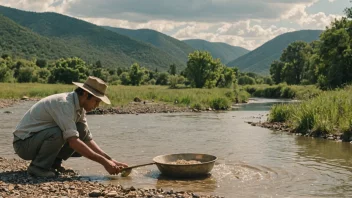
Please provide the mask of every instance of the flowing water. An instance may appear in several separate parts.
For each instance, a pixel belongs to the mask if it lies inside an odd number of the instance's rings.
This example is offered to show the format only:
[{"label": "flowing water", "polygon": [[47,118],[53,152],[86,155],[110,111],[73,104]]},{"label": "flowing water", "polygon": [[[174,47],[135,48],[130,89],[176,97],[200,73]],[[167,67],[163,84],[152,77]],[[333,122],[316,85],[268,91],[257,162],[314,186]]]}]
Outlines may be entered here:
[{"label": "flowing water", "polygon": [[[173,189],[174,191],[191,190],[201,194],[211,194],[229,197],[352,197],[352,144],[302,137],[249,125],[245,121],[265,121],[269,109],[272,104],[283,101],[264,99],[257,99],[248,104],[237,106],[233,111],[223,112],[155,114],[125,115],[88,115],[88,121],[95,140],[109,155],[120,161],[133,165],[151,162],[156,155],[188,152],[197,153],[205,153],[215,155],[218,159],[209,177],[195,180],[182,180],[170,179],[162,176],[155,165],[147,166],[134,169],[130,176],[125,178],[118,176],[107,176],[104,168],[100,165],[84,158],[75,158],[67,160],[64,165],[70,166],[79,171],[86,179],[106,183],[114,183],[129,187]],[[11,144],[12,138],[11,132],[23,114],[33,103],[20,103],[14,107],[1,109],[0,114],[0,157],[15,157]],[[10,114],[1,113],[7,111],[14,112]]]}]

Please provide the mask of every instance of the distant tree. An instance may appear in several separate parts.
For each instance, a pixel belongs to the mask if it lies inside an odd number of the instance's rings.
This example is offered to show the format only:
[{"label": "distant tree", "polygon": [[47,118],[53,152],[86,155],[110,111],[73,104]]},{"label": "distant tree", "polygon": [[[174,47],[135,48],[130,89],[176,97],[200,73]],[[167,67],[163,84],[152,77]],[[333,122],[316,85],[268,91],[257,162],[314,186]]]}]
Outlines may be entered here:
[{"label": "distant tree", "polygon": [[130,83],[133,85],[139,86],[141,83],[143,79],[144,72],[137,63],[135,63],[131,66],[129,74],[130,79]]},{"label": "distant tree", "polygon": [[231,68],[224,66],[222,69],[222,71],[218,79],[216,87],[226,88],[230,88],[235,80],[236,79],[234,70]]},{"label": "distant tree", "polygon": [[85,81],[89,74],[89,72],[88,68],[86,64],[82,59],[75,57],[73,58],[61,59],[56,62],[54,67],[52,68],[51,69],[51,74],[49,78],[49,83],[61,83],[70,84],[74,81],[79,82]]},{"label": "distant tree", "polygon": [[41,68],[43,68],[47,66],[47,61],[44,59],[37,59],[36,61],[36,65]]},{"label": "distant tree", "polygon": [[171,64],[169,68],[169,71],[168,71],[170,75],[176,75],[177,71],[176,70],[176,65],[175,64]]},{"label": "distant tree", "polygon": [[108,71],[106,69],[102,68],[94,68],[92,71],[92,75],[101,79],[107,82],[110,75]]},{"label": "distant tree", "polygon": [[268,77],[264,77],[264,84],[266,84],[271,85],[275,83],[273,81],[272,78]]},{"label": "distant tree", "polygon": [[17,81],[21,83],[32,82],[32,80],[34,76],[34,74],[35,68],[30,66],[24,66],[19,69],[19,73],[17,79]]},{"label": "distant tree", "polygon": [[238,82],[239,85],[252,85],[256,84],[255,79],[246,75],[239,77]]},{"label": "distant tree", "polygon": [[169,87],[172,88],[177,88],[178,81],[178,77],[175,75],[169,75],[169,80],[168,78],[169,83]]},{"label": "distant tree", "polygon": [[10,57],[8,54],[3,54],[2,53],[1,58],[6,59]]},{"label": "distant tree", "polygon": [[167,85],[168,83],[169,78],[169,74],[166,72],[162,72],[160,73],[159,73],[157,78],[156,80],[156,84],[159,85]]},{"label": "distant tree", "polygon": [[280,61],[275,61],[271,64],[270,69],[270,73],[271,77],[275,84],[278,84],[282,82],[283,80],[282,74],[284,65],[284,63]]},{"label": "distant tree", "polygon": [[283,52],[279,60],[285,64],[283,70],[283,79],[289,84],[300,84],[301,78],[302,80],[304,66],[308,59],[311,53],[311,48],[309,44],[303,41],[296,41],[292,43],[283,51]]},{"label": "distant tree", "polygon": [[130,80],[129,73],[127,72],[123,72],[122,74],[121,72],[120,78],[122,86],[123,85],[129,85],[130,84]]},{"label": "distant tree", "polygon": [[37,78],[38,78],[37,82],[43,83],[47,83],[48,79],[50,75],[50,71],[46,68],[39,68],[36,73]]},{"label": "distant tree", "polygon": [[109,68],[108,71],[109,75],[116,75],[117,74],[117,70],[115,69],[113,69]]},{"label": "distant tree", "polygon": [[99,60],[97,61],[96,61],[95,65],[94,63],[95,68],[102,68],[103,67],[101,61]]},{"label": "distant tree", "polygon": [[196,52],[190,53],[188,58],[186,71],[187,77],[191,82],[193,86],[197,88],[201,88],[205,86],[209,88],[214,87],[215,87],[217,80],[220,75],[220,70],[222,66],[222,65],[219,59],[214,60],[209,52],[205,51],[199,51],[197,50]]},{"label": "distant tree", "polygon": [[7,66],[5,62],[0,62],[0,82],[7,82],[11,80],[12,80],[13,76],[13,71]]}]

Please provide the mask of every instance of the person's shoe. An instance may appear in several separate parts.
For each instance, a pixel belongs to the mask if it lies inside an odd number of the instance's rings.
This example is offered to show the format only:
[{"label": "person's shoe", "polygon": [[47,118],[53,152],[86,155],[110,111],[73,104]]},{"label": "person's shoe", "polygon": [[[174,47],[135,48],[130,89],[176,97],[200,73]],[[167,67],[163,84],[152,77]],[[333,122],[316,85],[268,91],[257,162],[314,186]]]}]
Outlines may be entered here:
[{"label": "person's shoe", "polygon": [[56,158],[55,162],[54,163],[51,168],[55,171],[57,171],[59,173],[75,173],[73,169],[62,166],[62,159]]},{"label": "person's shoe", "polygon": [[56,176],[54,172],[48,170],[32,165],[30,165],[27,170],[28,174],[33,175],[31,176],[41,177],[45,177],[49,178],[54,177]]}]

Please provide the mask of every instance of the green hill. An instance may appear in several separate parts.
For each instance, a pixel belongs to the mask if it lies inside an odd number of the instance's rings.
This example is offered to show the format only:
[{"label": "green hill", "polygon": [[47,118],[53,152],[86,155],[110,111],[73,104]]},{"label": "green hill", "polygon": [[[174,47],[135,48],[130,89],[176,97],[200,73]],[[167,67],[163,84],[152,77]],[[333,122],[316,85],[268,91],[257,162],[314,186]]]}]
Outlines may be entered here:
[{"label": "green hill", "polygon": [[303,30],[299,31],[291,32],[280,35],[269,41],[264,44],[258,48],[232,61],[227,64],[229,66],[235,66],[239,68],[241,72],[252,72],[264,75],[268,75],[271,63],[275,60],[279,60],[280,57],[284,49],[286,49],[290,43],[294,42],[299,40],[307,42],[311,42],[319,39],[319,35],[323,32],[320,30]]},{"label": "green hill", "polygon": [[216,58],[220,58],[223,63],[225,64],[232,60],[233,60],[249,52],[250,51],[246,49],[241,47],[232,46],[225,43],[215,42],[209,42],[204,40],[196,39],[191,39],[189,40],[184,40],[184,42],[196,49],[199,50],[209,51],[215,59]]},{"label": "green hill", "polygon": [[46,38],[46,37],[39,35],[19,25],[8,18],[0,15],[0,54],[8,54],[12,56],[17,56],[29,59],[34,57],[38,58],[57,59],[63,57],[69,57],[72,50],[76,50],[73,47],[65,45],[64,43],[58,40]]},{"label": "green hill", "polygon": [[[128,67],[135,62],[139,63],[142,66],[152,69],[167,70],[170,64],[175,64],[185,66],[184,62],[150,45],[113,32],[96,25],[70,17],[55,13],[39,13],[23,11],[11,8],[0,6],[0,13],[17,23],[42,36],[46,37],[46,43],[53,46],[54,42],[60,46],[59,49],[65,49],[71,53],[65,53],[69,56],[78,56],[88,62],[93,62],[100,60],[104,66],[111,67],[118,67],[116,66]],[[18,42],[23,42],[12,39],[10,33],[9,38],[5,38],[4,43],[9,39]],[[48,57],[44,56],[44,58],[53,58],[50,56]]]},{"label": "green hill", "polygon": [[146,29],[141,29],[135,30],[120,28],[106,26],[102,26],[105,28],[112,31],[120,34],[123,35],[131,37],[133,39],[148,43],[169,54],[185,62],[188,60],[188,54],[194,51],[195,49],[183,42],[174,38],[154,30]]}]

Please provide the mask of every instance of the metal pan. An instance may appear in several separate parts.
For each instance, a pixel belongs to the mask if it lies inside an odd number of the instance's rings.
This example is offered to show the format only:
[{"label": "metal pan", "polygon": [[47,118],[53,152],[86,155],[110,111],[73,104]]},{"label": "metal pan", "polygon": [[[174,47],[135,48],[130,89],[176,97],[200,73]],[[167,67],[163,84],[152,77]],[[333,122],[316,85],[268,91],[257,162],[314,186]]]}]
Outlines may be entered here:
[{"label": "metal pan", "polygon": [[[206,175],[210,173],[214,166],[217,157],[212,155],[207,154],[193,153],[181,153],[178,154],[161,155],[153,158],[153,163],[142,164],[125,168],[121,170],[121,176],[128,176],[133,168],[149,165],[156,164],[159,170],[163,175],[171,177],[178,177],[187,178],[198,177]],[[201,162],[196,164],[171,164],[179,160],[184,160],[189,161],[193,160]]]}]

